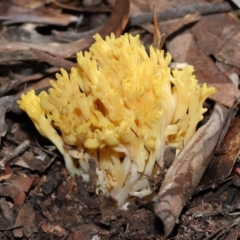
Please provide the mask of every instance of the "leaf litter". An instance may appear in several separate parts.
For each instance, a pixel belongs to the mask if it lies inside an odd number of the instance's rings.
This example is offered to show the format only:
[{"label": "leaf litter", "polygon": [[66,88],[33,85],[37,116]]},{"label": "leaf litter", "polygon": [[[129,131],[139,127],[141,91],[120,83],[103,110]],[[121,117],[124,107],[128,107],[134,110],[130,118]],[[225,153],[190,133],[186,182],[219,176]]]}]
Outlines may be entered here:
[{"label": "leaf litter", "polygon": [[[239,208],[239,130],[239,119],[238,104],[234,109],[234,115],[228,119],[230,127],[226,129],[226,136],[214,151],[217,139],[208,138],[207,146],[213,146],[207,154],[199,145],[200,128],[191,142],[192,146],[185,145],[183,153],[178,156],[180,162],[169,160],[167,175],[149,179],[161,189],[156,203],[138,198],[128,206],[126,210],[116,208],[116,200],[95,193],[96,178],[94,161],[88,160],[91,167],[90,182],[85,182],[79,177],[69,177],[61,157],[51,143],[39,135],[31,122],[20,110],[16,102],[21,93],[33,88],[37,91],[49,87],[49,80],[54,79],[54,74],[62,67],[68,70],[75,65],[75,52],[89,48],[93,40],[92,36],[98,31],[103,37],[113,32],[118,36],[124,32],[132,32],[140,34],[146,47],[154,42],[156,47],[162,47],[171,53],[175,62],[193,64],[198,80],[214,86],[219,90],[206,104],[210,112],[205,117],[205,122],[214,115],[213,104],[223,109],[230,108],[239,96],[238,86],[234,85],[228,77],[235,72],[238,83],[239,65],[239,31],[240,21],[236,13],[237,7],[223,1],[198,1],[194,4],[190,1],[157,1],[153,7],[150,1],[135,0],[130,2],[125,0],[109,1],[84,1],[80,3],[70,0],[63,3],[56,1],[32,1],[26,5],[26,1],[15,0],[13,1],[2,1],[0,9],[1,28],[0,35],[0,76],[1,80],[0,93],[1,130],[0,175],[0,239],[67,239],[71,240],[84,239],[162,239],[163,235],[167,239],[237,239],[240,231]],[[221,131],[220,124],[211,126],[203,125],[210,136],[215,133],[210,129]],[[174,190],[168,188],[178,181],[181,173],[181,181],[186,183]],[[194,168],[187,160],[189,154],[201,159],[194,162]],[[182,162],[192,167],[181,172],[178,166]],[[99,25],[93,24],[99,15],[105,15]],[[169,202],[169,208],[158,207],[161,202]],[[76,39],[66,38],[71,32]],[[152,14],[154,10],[156,14],[154,26]],[[170,214],[162,218],[164,211]],[[14,35],[15,31],[19,31],[18,38]],[[169,216],[174,216],[173,220],[168,221]],[[202,152],[209,157],[201,157]],[[173,199],[182,199],[174,203]],[[177,8],[179,15],[174,14]]]}]

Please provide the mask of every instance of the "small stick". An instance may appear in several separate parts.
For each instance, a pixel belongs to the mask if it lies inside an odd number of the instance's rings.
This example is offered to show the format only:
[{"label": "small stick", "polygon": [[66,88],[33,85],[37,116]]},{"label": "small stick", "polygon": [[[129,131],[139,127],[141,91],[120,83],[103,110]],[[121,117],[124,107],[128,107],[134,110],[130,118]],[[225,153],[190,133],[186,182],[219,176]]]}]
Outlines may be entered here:
[{"label": "small stick", "polygon": [[64,68],[67,71],[72,70],[70,69],[76,65],[76,64],[70,61],[66,60],[63,58],[55,56],[53,56],[48,53],[44,52],[44,51],[33,48],[30,48],[30,50],[37,56],[39,60],[47,62],[53,66],[60,68]]},{"label": "small stick", "polygon": [[15,148],[13,152],[8,155],[3,157],[0,161],[0,168],[2,171],[5,167],[6,163],[10,162],[11,160],[21,154],[29,147],[30,143],[30,141],[28,140],[26,140],[22,142],[19,146]]},{"label": "small stick", "polygon": [[[188,5],[170,8],[162,11],[157,12],[157,15],[158,21],[162,21],[179,18],[183,17],[188,14],[199,13],[202,15],[204,15],[216,13],[227,12],[233,10],[232,6],[227,2],[218,2],[214,3],[203,3]],[[152,12],[146,12],[148,13],[143,13],[132,15],[129,20],[128,26],[133,26],[145,23],[152,22]]]}]

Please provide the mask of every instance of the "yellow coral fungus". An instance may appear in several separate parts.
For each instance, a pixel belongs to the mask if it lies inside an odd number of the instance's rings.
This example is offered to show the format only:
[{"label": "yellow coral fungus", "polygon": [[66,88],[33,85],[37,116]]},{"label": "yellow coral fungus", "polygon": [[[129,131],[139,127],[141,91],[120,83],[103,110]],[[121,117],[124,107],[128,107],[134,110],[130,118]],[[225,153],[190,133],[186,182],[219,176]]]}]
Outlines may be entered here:
[{"label": "yellow coral fungus", "polygon": [[[173,146],[180,150],[193,134],[199,121],[202,120],[204,111],[203,103],[208,96],[215,92],[214,88],[204,85],[200,87],[193,73],[193,66],[187,66],[182,69],[171,70],[169,66],[171,59],[171,55],[150,47],[149,55],[140,41],[139,37],[126,34],[117,38],[112,34],[104,40],[98,35],[94,36],[96,41],[87,52],[78,52],[77,57],[77,67],[71,69],[70,76],[65,70],[61,69],[61,74],[57,74],[57,81],[51,81],[52,87],[48,93],[43,92],[37,97],[33,90],[22,96],[18,102],[20,106],[30,117],[41,134],[52,141],[63,155],[66,162],[66,166],[70,174],[80,174],[85,181],[89,181],[89,158],[95,159],[97,167],[96,172],[98,178],[96,192],[100,191],[117,199],[120,207],[127,201],[129,196],[147,196],[153,192],[149,184],[148,177],[151,177],[164,170],[164,164],[163,153],[166,146]],[[78,160],[78,166],[73,164]],[[65,147],[69,145],[74,148]]]}]

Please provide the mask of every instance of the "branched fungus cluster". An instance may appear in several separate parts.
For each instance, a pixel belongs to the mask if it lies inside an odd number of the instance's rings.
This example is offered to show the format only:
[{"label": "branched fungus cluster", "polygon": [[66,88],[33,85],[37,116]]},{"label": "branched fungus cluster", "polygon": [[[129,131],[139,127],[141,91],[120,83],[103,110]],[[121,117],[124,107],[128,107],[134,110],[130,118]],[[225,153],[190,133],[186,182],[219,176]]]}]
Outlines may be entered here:
[{"label": "branched fungus cluster", "polygon": [[198,122],[203,119],[203,113],[207,110],[202,106],[207,97],[215,92],[214,87],[208,87],[204,84],[200,86],[193,73],[193,66],[186,66],[182,69],[170,70],[171,54],[150,47],[148,54],[140,42],[139,37],[126,34],[117,38],[112,34],[104,40],[99,35],[95,35],[96,42],[90,47],[89,51],[77,53],[77,67],[71,69],[70,75],[61,68],[61,74],[57,74],[57,81],[51,81],[52,88],[48,92],[41,92],[39,96],[32,90],[22,96],[18,102],[21,108],[26,111],[40,133],[51,141],[58,149],[64,157],[67,168],[71,175],[77,174],[82,176],[85,181],[89,181],[89,158],[95,159],[97,167],[96,172],[98,178],[96,192],[110,195],[118,200],[120,206],[127,202],[131,196],[143,197],[151,194],[155,190],[150,187],[148,178],[154,176],[164,170],[164,163],[163,154],[166,147],[171,146],[176,147],[178,152],[195,132]]}]

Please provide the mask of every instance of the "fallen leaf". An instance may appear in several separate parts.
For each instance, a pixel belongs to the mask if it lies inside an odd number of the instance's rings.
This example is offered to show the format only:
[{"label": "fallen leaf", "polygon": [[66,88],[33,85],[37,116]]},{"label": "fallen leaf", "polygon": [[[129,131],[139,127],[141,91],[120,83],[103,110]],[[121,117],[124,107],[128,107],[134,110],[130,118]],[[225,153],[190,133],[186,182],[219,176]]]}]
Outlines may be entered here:
[{"label": "fallen leaf", "polygon": [[13,170],[9,167],[5,167],[5,169],[0,172],[0,182],[4,181],[12,177],[13,174]]},{"label": "fallen leaf", "polygon": [[29,140],[26,140],[24,141],[15,148],[14,150],[10,149],[9,154],[8,154],[4,156],[0,160],[0,166],[3,170],[5,166],[9,165],[12,160],[13,159],[21,154],[26,151],[26,150],[29,146],[30,142]]},{"label": "fallen leaf", "polygon": [[52,223],[42,222],[39,224],[43,231],[46,233],[54,235],[58,237],[62,237],[66,235],[67,234],[67,230],[61,226],[61,225],[57,223]]},{"label": "fallen leaf", "polygon": [[18,80],[6,79],[0,78],[0,97],[2,96],[11,90],[17,85],[19,81]]},{"label": "fallen leaf", "polygon": [[213,113],[206,124],[199,128],[192,138],[188,141],[183,149],[176,158],[168,170],[163,181],[155,203],[154,212],[160,218],[164,228],[164,236],[168,237],[176,223],[183,208],[190,199],[209,164],[211,159],[209,157],[212,153],[216,145],[228,113],[228,109],[216,103]]},{"label": "fallen leaf", "polygon": [[[26,169],[28,169],[32,171],[37,171],[42,173],[43,172],[52,164],[55,159],[54,157],[50,158],[49,156],[45,154],[44,160],[37,159],[37,157],[32,154],[34,153],[27,151],[23,154],[23,155],[16,158],[14,160],[12,163],[12,165],[16,166],[20,166]],[[43,152],[42,154],[44,154]]]},{"label": "fallen leaf", "polygon": [[167,42],[167,48],[176,62],[183,63],[185,62],[189,64],[194,66],[196,76],[198,80],[201,84],[205,83],[209,86],[214,86],[216,89],[216,93],[210,96],[210,100],[211,99],[222,104],[226,106],[232,106],[236,98],[240,98],[240,92],[234,85],[217,67],[211,58],[206,55],[198,46],[194,39],[193,35],[187,30],[176,36],[174,39]]},{"label": "fallen leaf", "polygon": [[167,28],[163,25],[165,24],[163,23],[160,24],[162,30],[163,31],[164,31],[162,35],[161,45],[160,46],[162,47],[168,37],[178,30],[189,24],[191,24],[197,22],[201,17],[202,16],[198,13],[194,13],[196,14],[189,14],[178,20],[176,20],[176,23],[172,24]]},{"label": "fallen leaf", "polygon": [[10,1],[10,3],[3,2],[5,3],[0,3],[0,19],[3,20],[3,25],[29,22],[59,25],[65,26],[72,22],[75,22],[79,19],[75,16],[64,14],[59,13],[53,9],[49,10],[49,8],[43,8],[36,10],[29,9],[17,6],[12,5]]},{"label": "fallen leaf", "polygon": [[[19,212],[16,220],[15,225],[21,225],[23,226],[22,230],[25,237],[29,238],[35,232],[37,232],[37,229],[35,221],[35,215],[32,204],[30,203],[26,203],[26,204],[22,206]],[[19,237],[19,233],[18,231],[18,235]]]},{"label": "fallen leaf", "polygon": [[[159,23],[162,35],[161,36],[161,41],[159,47],[161,50],[167,38],[173,34],[175,32],[187,25],[198,21],[201,17],[198,13],[194,14],[191,14],[187,15],[180,19],[176,20],[171,20]],[[155,27],[153,26],[154,25],[149,23],[147,24],[142,24],[142,28],[146,29],[149,32],[153,34],[155,30],[154,31]]]},{"label": "fallen leaf", "polygon": [[[70,10],[78,12],[96,12],[100,13],[105,12],[110,12],[112,11],[111,7],[105,6],[87,6],[81,7],[69,6],[71,5],[60,3],[62,2],[53,1],[52,4],[61,8]],[[116,0],[112,5],[113,7],[116,3]]]},{"label": "fallen leaf", "polygon": [[117,0],[116,5],[115,5],[111,15],[110,17],[104,26],[99,30],[99,34],[103,37],[107,35],[112,32],[116,35],[114,36],[120,36],[125,28],[128,22],[129,17],[130,5],[130,1],[128,0]]},{"label": "fallen leaf", "polygon": [[42,190],[45,195],[49,195],[57,188],[61,181],[62,176],[61,171],[61,169],[58,169],[56,166],[53,171],[50,171],[47,175],[47,176],[46,180],[42,186]]},{"label": "fallen leaf", "polygon": [[11,0],[12,3],[21,7],[32,9],[35,9],[45,5],[48,1],[49,0],[36,0],[32,1],[26,0]]},{"label": "fallen leaf", "polygon": [[220,153],[214,157],[204,176],[199,185],[199,190],[208,188],[214,186],[216,187],[229,176],[240,153],[240,117],[235,117],[230,125],[230,126],[226,136],[222,144],[221,143],[221,148],[219,149]]},{"label": "fallen leaf", "polygon": [[196,25],[191,28],[191,32],[193,33],[197,40],[198,46],[201,48],[209,55],[211,54],[215,56],[218,60],[236,67],[240,69],[240,39],[239,41],[240,33],[240,23],[239,19],[234,18],[224,12],[223,14],[216,14],[202,17],[202,18]]},{"label": "fallen leaf", "polygon": [[0,230],[2,231],[6,230],[13,224],[15,220],[15,216],[14,211],[10,204],[3,198],[1,198],[0,201],[1,216],[0,221]]},{"label": "fallen leaf", "polygon": [[[35,60],[36,58],[36,56],[31,52],[33,51],[27,50],[31,47],[27,48],[27,47],[24,49],[19,49],[16,45],[16,48],[20,50],[13,50],[12,52],[11,47],[11,46],[9,47],[9,45],[12,42],[9,42],[5,43],[0,43],[2,44],[6,44],[6,47],[9,48],[9,51],[4,52],[3,48],[2,51],[0,49],[0,61],[3,65],[6,64],[13,64],[19,61],[28,60]],[[31,43],[27,43],[19,42],[21,44],[24,46],[26,46]],[[13,42],[13,46],[18,43],[18,42]]]},{"label": "fallen leaf", "polygon": [[92,6],[97,5],[101,3],[101,0],[84,0],[82,1],[84,6]]},{"label": "fallen leaf", "polygon": [[[71,56],[77,52],[85,49],[91,45],[94,41],[93,36],[89,36],[84,38],[77,41],[65,44],[61,44],[57,43],[53,44],[36,44],[21,42],[12,42],[2,43],[0,46],[0,53],[7,52],[19,51],[28,50],[31,48],[33,48],[51,53],[52,55],[59,56],[66,58]],[[118,0],[112,12],[110,17],[103,27],[99,30],[99,34],[103,37],[107,35],[112,32],[117,36],[121,34],[126,25],[128,21],[129,10],[130,6],[130,0]]]},{"label": "fallen leaf", "polygon": [[202,16],[200,20],[190,29],[191,33],[193,34],[197,41],[198,46],[208,55],[216,55],[221,48],[225,42],[229,42],[229,41],[240,29],[239,20],[236,19],[225,13],[220,13],[222,14],[214,14],[206,16]]},{"label": "fallen leaf", "polygon": [[[95,224],[90,223],[86,223],[88,224],[79,225],[77,229],[74,233],[70,234],[69,238],[67,239],[72,240],[81,240],[94,239],[94,236],[98,234],[98,229]],[[95,239],[99,239],[101,238],[97,238]]]},{"label": "fallen leaf", "polygon": [[1,43],[3,42],[7,42],[20,41],[38,44],[46,44],[50,42],[52,42],[56,39],[53,36],[49,35],[45,35],[41,34],[38,32],[38,28],[40,24],[27,23],[19,26],[14,26],[8,27],[4,26],[0,32],[1,39]]},{"label": "fallen leaf", "polygon": [[16,101],[19,99],[20,95],[21,94],[16,94],[14,95],[8,95],[0,98],[0,105],[5,108],[7,112],[13,111],[13,112],[15,111],[17,113],[21,112],[19,106],[18,107]]},{"label": "fallen leaf", "polygon": [[0,195],[3,196],[7,197],[11,197],[16,205],[20,205],[24,204],[26,194],[29,190],[33,183],[33,178],[29,177],[31,176],[23,175],[14,175],[5,182],[0,184]]},{"label": "fallen leaf", "polygon": [[233,230],[225,237],[225,240],[238,240],[240,236],[240,227],[236,227],[238,228]]}]

